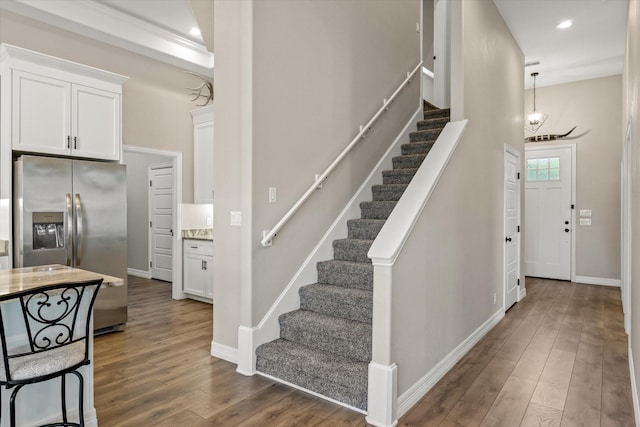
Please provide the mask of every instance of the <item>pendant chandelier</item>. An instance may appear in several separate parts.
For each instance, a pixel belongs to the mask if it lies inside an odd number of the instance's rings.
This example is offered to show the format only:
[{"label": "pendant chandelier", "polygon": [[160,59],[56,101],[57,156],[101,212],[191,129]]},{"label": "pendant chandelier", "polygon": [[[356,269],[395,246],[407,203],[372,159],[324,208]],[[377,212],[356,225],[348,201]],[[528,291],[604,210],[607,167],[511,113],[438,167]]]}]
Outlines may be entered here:
[{"label": "pendant chandelier", "polygon": [[534,78],[533,89],[533,109],[525,121],[525,129],[530,132],[535,134],[538,130],[544,123],[548,117],[548,115],[536,110],[536,78],[539,74],[538,72],[534,72],[530,75]]}]

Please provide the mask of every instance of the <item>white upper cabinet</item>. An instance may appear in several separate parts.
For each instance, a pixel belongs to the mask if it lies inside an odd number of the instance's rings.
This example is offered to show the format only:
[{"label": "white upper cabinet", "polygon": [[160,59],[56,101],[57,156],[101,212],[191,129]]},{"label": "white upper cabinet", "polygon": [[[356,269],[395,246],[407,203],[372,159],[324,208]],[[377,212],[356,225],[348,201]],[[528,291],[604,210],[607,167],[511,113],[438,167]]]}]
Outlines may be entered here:
[{"label": "white upper cabinet", "polygon": [[11,78],[11,109],[2,115],[3,122],[11,122],[10,135],[11,147],[14,151],[109,160],[121,160],[121,101],[122,85],[126,77],[19,48],[3,44],[2,76]]},{"label": "white upper cabinet", "polygon": [[71,84],[67,82],[18,71],[13,71],[13,91],[15,95],[12,99],[12,146],[14,150],[29,151],[37,151],[42,150],[47,153],[64,155],[69,153],[67,138],[71,136],[70,119]]},{"label": "white upper cabinet", "polygon": [[213,203],[213,161],[214,139],[213,131],[214,127],[214,122],[213,105],[209,105],[191,112],[193,120],[194,132],[194,203]]},{"label": "white upper cabinet", "polygon": [[120,107],[121,103],[119,94],[80,85],[72,85],[72,125],[73,143],[71,147],[73,155],[85,157],[119,160],[121,147],[121,114]]}]

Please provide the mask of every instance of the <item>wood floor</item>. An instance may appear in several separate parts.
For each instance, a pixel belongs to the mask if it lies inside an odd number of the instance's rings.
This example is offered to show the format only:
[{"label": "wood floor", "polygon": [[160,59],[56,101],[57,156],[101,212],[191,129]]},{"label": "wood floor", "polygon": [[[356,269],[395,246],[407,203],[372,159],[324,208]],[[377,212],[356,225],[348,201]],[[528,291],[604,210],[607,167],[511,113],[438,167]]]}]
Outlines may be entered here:
[{"label": "wood floor", "polygon": [[[619,289],[527,278],[527,297],[508,312],[503,320],[446,375],[427,396],[399,421],[401,426],[555,426],[634,426],[628,366],[626,337],[624,333]],[[189,300],[171,301],[171,284],[129,277],[129,322],[126,331],[97,337],[95,341],[95,403],[100,427],[117,426],[366,426],[363,415],[258,376],[246,377],[235,372],[235,365],[209,356],[213,311],[210,305]]]}]

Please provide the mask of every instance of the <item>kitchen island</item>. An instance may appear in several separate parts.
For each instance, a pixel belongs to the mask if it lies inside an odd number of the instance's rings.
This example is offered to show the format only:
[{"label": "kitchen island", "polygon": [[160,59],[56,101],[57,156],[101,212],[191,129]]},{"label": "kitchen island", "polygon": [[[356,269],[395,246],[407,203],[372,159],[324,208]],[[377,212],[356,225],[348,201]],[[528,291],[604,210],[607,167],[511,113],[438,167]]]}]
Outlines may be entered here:
[{"label": "kitchen island", "polygon": [[[12,316],[21,316],[22,312],[15,302],[11,297],[22,291],[55,284],[103,279],[102,287],[114,287],[124,285],[124,279],[61,265],[46,265],[40,266],[0,270],[0,301],[8,305],[3,312],[5,327],[10,328]],[[60,400],[59,381],[53,380],[42,383],[26,386],[17,398],[16,411],[20,425],[39,425],[51,422],[59,418],[60,410]],[[93,364],[79,368],[84,378],[84,411],[85,425],[97,427],[98,424],[94,404],[94,389]],[[77,382],[70,379],[67,383],[67,406],[71,419],[75,418],[77,403]],[[2,388],[2,403],[3,415],[8,413],[9,396],[10,392]],[[91,338],[89,352],[90,358],[93,363],[93,341]],[[8,416],[3,416],[1,427],[8,426]],[[8,342],[13,340],[8,336]]]}]

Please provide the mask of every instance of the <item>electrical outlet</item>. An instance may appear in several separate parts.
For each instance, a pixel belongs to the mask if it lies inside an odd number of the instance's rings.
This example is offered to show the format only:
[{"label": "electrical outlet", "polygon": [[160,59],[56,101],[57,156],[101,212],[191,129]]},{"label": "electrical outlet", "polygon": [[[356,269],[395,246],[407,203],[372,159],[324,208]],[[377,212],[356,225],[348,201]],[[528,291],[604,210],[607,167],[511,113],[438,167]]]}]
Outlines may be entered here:
[{"label": "electrical outlet", "polygon": [[589,218],[580,218],[579,220],[580,226],[591,226],[591,219]]},{"label": "electrical outlet", "polygon": [[242,216],[240,211],[231,211],[230,214],[230,225],[233,226],[241,226],[242,224]]},{"label": "electrical outlet", "polygon": [[211,217],[207,217],[206,220],[206,225],[207,227],[211,227],[212,226],[212,222],[213,218]]},{"label": "electrical outlet", "polygon": [[277,189],[274,187],[270,187],[268,193],[268,199],[269,203],[276,203],[277,199]]},{"label": "electrical outlet", "polygon": [[581,217],[591,217],[592,215],[592,210],[590,209],[580,209],[580,213],[579,211]]}]

